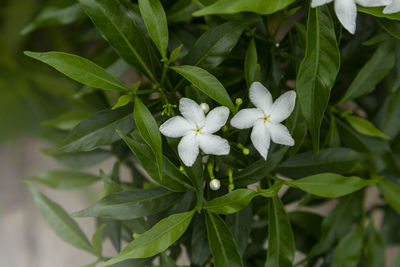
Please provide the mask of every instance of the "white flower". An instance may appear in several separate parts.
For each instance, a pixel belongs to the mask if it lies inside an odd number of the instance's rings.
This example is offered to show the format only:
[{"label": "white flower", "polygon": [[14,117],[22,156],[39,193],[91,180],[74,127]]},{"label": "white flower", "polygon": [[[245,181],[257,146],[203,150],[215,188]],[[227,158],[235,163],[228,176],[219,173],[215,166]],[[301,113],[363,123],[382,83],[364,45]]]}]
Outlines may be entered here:
[{"label": "white flower", "polygon": [[391,14],[395,13],[400,12],[400,0],[393,0],[391,4],[388,5],[383,9],[383,13],[386,14]]},{"label": "white flower", "polygon": [[383,6],[391,4],[392,0],[312,0],[311,7],[317,7],[333,1],[334,1],[334,6],[335,12],[339,20],[346,30],[347,29],[350,33],[354,34],[356,29],[357,8],[356,4],[366,7],[372,7]]},{"label": "white flower", "polygon": [[219,130],[225,125],[229,115],[229,109],[223,106],[215,108],[209,112],[206,118],[203,110],[197,103],[190,99],[186,98],[181,98],[179,104],[179,110],[183,116],[176,116],[171,118],[160,126],[160,130],[163,135],[174,138],[183,137],[178,146],[178,153],[181,159],[186,166],[192,166],[196,160],[200,148],[205,154],[222,155],[227,155],[230,151],[230,147],[227,140],[212,134]]},{"label": "white flower", "polygon": [[214,178],[214,179],[211,180],[209,184],[210,188],[214,191],[216,191],[220,189],[221,185],[220,181],[219,180]]},{"label": "white flower", "polygon": [[292,146],[294,145],[294,141],[286,127],[281,122],[288,118],[294,109],[296,94],[294,91],[289,91],[281,95],[273,104],[271,93],[260,82],[252,82],[250,89],[250,99],[256,108],[242,109],[233,117],[230,123],[234,127],[240,129],[253,128],[251,134],[251,140],[254,146],[265,160],[267,157],[271,138],[274,143]]}]

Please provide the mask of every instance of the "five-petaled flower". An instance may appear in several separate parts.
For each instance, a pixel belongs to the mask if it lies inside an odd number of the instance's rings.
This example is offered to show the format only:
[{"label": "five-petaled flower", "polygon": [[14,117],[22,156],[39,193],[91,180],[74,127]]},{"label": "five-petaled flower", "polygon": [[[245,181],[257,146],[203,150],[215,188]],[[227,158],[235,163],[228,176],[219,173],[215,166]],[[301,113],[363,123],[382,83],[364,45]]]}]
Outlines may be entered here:
[{"label": "five-petaled flower", "polygon": [[286,127],[281,122],[288,118],[294,109],[296,94],[294,91],[289,91],[281,95],[273,104],[271,93],[260,82],[253,82],[250,88],[250,100],[256,108],[241,109],[233,118],[230,123],[234,127],[240,129],[253,128],[251,134],[251,140],[254,146],[265,160],[267,157],[271,138],[274,143],[292,146],[294,145],[294,141]]},{"label": "five-petaled flower", "polygon": [[400,0],[393,0],[391,4],[388,5],[383,9],[383,13],[386,14],[391,14],[395,13],[400,12]]},{"label": "five-petaled flower", "polygon": [[341,23],[350,33],[354,34],[356,29],[357,6],[356,4],[366,7],[372,7],[383,6],[391,4],[392,0],[312,0],[311,7],[317,7],[325,4],[334,1],[334,6],[335,12],[338,18]]},{"label": "five-petaled flower", "polygon": [[166,136],[175,138],[182,137],[182,138],[178,146],[178,153],[181,159],[186,166],[192,166],[196,160],[200,148],[205,154],[222,155],[227,155],[230,151],[230,147],[227,140],[213,134],[219,130],[225,125],[230,113],[229,109],[223,106],[217,107],[210,111],[206,117],[205,114],[200,105],[188,98],[181,98],[179,104],[179,110],[183,116],[176,116],[171,118],[161,125],[160,128],[161,133]]}]

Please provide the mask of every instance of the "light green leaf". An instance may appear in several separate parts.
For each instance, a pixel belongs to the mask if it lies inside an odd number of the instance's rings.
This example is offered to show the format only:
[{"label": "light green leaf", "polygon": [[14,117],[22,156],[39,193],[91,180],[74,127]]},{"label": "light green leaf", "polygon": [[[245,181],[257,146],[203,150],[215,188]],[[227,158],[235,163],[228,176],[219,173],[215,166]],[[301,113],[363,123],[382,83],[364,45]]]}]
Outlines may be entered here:
[{"label": "light green leaf", "polygon": [[363,118],[356,116],[351,115],[347,115],[345,118],[350,125],[358,132],[364,135],[380,138],[387,140],[390,139],[390,138],[378,129],[369,121]]},{"label": "light green leaf", "polygon": [[71,130],[75,127],[82,121],[90,115],[89,113],[85,112],[67,112],[53,119],[47,120],[42,122],[41,125],[44,126],[48,126],[56,128],[62,130]]},{"label": "light green leaf", "polygon": [[389,204],[396,212],[400,214],[400,186],[386,179],[382,179],[378,184],[381,191],[385,199]]},{"label": "light green leaf", "polygon": [[229,214],[237,212],[242,209],[246,207],[253,198],[259,194],[253,190],[247,189],[238,189],[229,193],[217,198],[215,198],[205,204],[203,208],[211,212],[219,214]]},{"label": "light green leaf", "polygon": [[134,117],[136,125],[144,141],[149,145],[153,152],[155,156],[158,166],[159,177],[162,181],[162,164],[163,160],[162,147],[162,141],[160,132],[156,121],[151,113],[138,97],[135,97],[134,104],[135,102],[134,109]]},{"label": "light green leaf", "polygon": [[51,200],[41,193],[28,182],[25,182],[33,197],[36,206],[40,212],[43,218],[47,223],[55,232],[59,237],[69,244],[75,247],[82,249],[91,253],[94,253],[94,251],[88,240],[86,236],[77,223],[68,214],[61,206]]},{"label": "light green leaf", "polygon": [[309,8],[308,16],[307,29],[306,48],[305,55],[300,65],[296,81],[296,90],[299,98],[299,102],[310,132],[313,144],[314,153],[319,151],[321,123],[329,101],[330,95],[330,91],[334,84],[340,65],[340,55],[334,27],[334,22],[330,13],[329,7],[323,6],[316,8]]},{"label": "light green leaf", "polygon": [[89,174],[76,171],[64,170],[54,170],[52,171],[48,171],[44,172],[32,177],[30,180],[43,184],[51,188],[56,189],[74,189],[86,186],[91,184],[100,180],[100,178],[96,176]]},{"label": "light green leaf", "polygon": [[129,95],[123,95],[119,97],[116,103],[112,108],[113,110],[120,107],[126,106],[131,100],[131,96]]},{"label": "light green leaf", "polygon": [[396,57],[395,52],[396,43],[392,40],[388,40],[380,44],[374,53],[367,62],[362,68],[354,79],[343,97],[339,102],[340,104],[363,95],[367,93],[378,83],[391,71],[394,66]]},{"label": "light green leaf", "polygon": [[385,7],[364,7],[360,5],[357,6],[358,11],[364,13],[372,15],[376,17],[388,18],[389,19],[396,20],[400,21],[400,13],[386,14],[385,14],[382,12],[384,8]]},{"label": "light green leaf", "polygon": [[90,151],[102,146],[111,144],[119,139],[118,135],[115,131],[115,129],[119,129],[122,133],[127,133],[133,130],[134,126],[134,122],[131,111],[132,106],[128,105],[114,110],[105,110],[97,112],[91,117],[86,119],[74,128],[69,135],[60,146],[47,152],[52,155],[57,155],[62,153],[66,153],[86,151]]},{"label": "light green leaf", "polygon": [[290,223],[289,218],[281,201],[278,197],[274,197],[269,200],[268,215],[268,251],[267,260],[264,267],[273,267],[277,266],[286,267],[293,266],[294,255],[295,251],[294,235]]},{"label": "light green leaf", "polygon": [[79,217],[90,217],[111,218],[119,220],[127,220],[139,218],[150,215],[153,215],[170,207],[178,201],[182,199],[183,194],[171,192],[161,187],[152,187],[148,189],[138,189],[125,191],[114,194],[108,195],[103,198],[90,207],[81,211],[73,213],[72,216]]},{"label": "light green leaf", "polygon": [[61,52],[42,52],[44,53],[25,51],[24,54],[49,65],[53,67],[67,76],[83,84],[100,89],[116,91],[126,91],[129,89],[124,84],[104,69],[92,62],[84,58],[74,55]]},{"label": "light green leaf", "polygon": [[125,61],[150,78],[151,81],[156,82],[156,74],[160,72],[161,67],[155,50],[150,41],[146,36],[141,27],[140,23],[142,23],[139,15],[132,10],[126,7],[122,1],[118,0],[108,1],[110,0],[79,0],[80,5],[93,22],[97,29],[108,42]]},{"label": "light green leaf", "polygon": [[218,0],[218,1],[200,10],[193,13],[193,16],[202,16],[216,14],[232,14],[240,12],[252,12],[264,15],[271,14],[283,9],[295,1],[293,0],[265,1],[264,0]]},{"label": "light green leaf", "polygon": [[140,12],[141,14],[150,36],[158,49],[163,58],[166,59],[166,53],[168,45],[168,28],[166,16],[163,7],[159,1],[160,0],[138,0]]},{"label": "light green leaf", "polygon": [[214,214],[206,211],[206,223],[209,246],[214,259],[214,267],[242,267],[243,265],[234,237],[229,228],[219,215]]},{"label": "light green leaf", "polygon": [[170,55],[170,59],[169,57],[168,62],[169,64],[175,61],[179,58],[180,52],[183,46],[183,44],[180,45],[173,50],[172,51]]},{"label": "light green leaf", "polygon": [[332,264],[330,265],[333,267],[357,267],[361,258],[363,249],[363,223],[361,222],[356,229],[352,231],[345,235],[339,243],[335,250]]},{"label": "light green leaf", "polygon": [[102,243],[103,241],[102,236],[102,232],[103,230],[106,226],[106,224],[102,224],[96,231],[93,235],[92,238],[92,242],[93,248],[95,252],[98,257],[102,257],[103,246]]},{"label": "light green leaf", "polygon": [[149,230],[142,234],[130,243],[123,250],[120,254],[104,263],[104,266],[108,266],[128,259],[141,258],[145,258],[153,256],[164,251],[176,241],[183,234],[190,223],[195,211],[194,209],[192,211],[175,214],[168,217],[160,221]]},{"label": "light green leaf", "polygon": [[184,65],[182,66],[177,66],[170,68],[177,72],[190,82],[201,91],[217,102],[224,106],[228,107],[232,111],[234,114],[237,110],[225,88],[223,86],[217,79],[217,78],[205,70],[201,68],[194,66]]},{"label": "light green leaf", "polygon": [[338,197],[349,194],[358,190],[366,186],[374,184],[379,181],[376,179],[372,179],[366,180],[355,176],[347,177],[338,174],[332,173],[321,173],[315,175],[306,177],[293,181],[285,181],[285,184],[295,187],[312,194],[323,197]]}]

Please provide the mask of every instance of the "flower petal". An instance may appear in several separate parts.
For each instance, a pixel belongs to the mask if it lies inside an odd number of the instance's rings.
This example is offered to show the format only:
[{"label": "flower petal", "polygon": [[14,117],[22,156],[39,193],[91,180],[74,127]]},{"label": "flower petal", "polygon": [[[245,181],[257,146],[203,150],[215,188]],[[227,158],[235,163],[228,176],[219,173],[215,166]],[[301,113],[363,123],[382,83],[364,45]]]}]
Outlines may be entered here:
[{"label": "flower petal", "polygon": [[293,110],[295,105],[296,95],[295,91],[288,91],[279,97],[273,104],[271,109],[270,118],[273,122],[280,122],[288,118],[292,112]]},{"label": "flower petal", "polygon": [[355,0],[356,3],[362,6],[367,7],[373,7],[384,6],[388,5],[392,3],[392,0]]},{"label": "flower petal", "polygon": [[165,122],[160,126],[160,131],[162,134],[166,136],[175,138],[184,136],[187,132],[191,130],[195,130],[195,125],[181,116],[176,116],[171,118]]},{"label": "flower petal", "polygon": [[202,127],[204,122],[205,115],[203,111],[200,106],[194,101],[188,98],[181,98],[179,104],[179,109],[182,115],[188,120],[194,123],[198,127]]},{"label": "flower petal", "polygon": [[389,5],[384,8],[383,11],[384,14],[390,14],[400,12],[400,0],[393,0],[393,2]]},{"label": "flower petal", "polygon": [[311,7],[315,8],[316,7],[321,6],[328,3],[332,2],[334,0],[312,0]]},{"label": "flower petal", "polygon": [[178,145],[178,153],[181,159],[186,166],[192,166],[196,160],[199,153],[199,147],[198,142],[197,142],[195,133],[189,133],[183,137]]},{"label": "flower petal", "polygon": [[293,146],[295,142],[294,141],[287,128],[287,127],[279,123],[267,123],[266,125],[271,135],[271,138],[274,143],[290,146]]},{"label": "flower petal", "polygon": [[337,16],[339,20],[346,30],[353,34],[355,33],[356,27],[357,7],[354,0],[335,0],[334,5],[335,11]]},{"label": "flower petal", "polygon": [[269,111],[272,105],[272,97],[268,89],[265,87],[259,82],[253,82],[250,87],[249,94],[251,102],[258,108],[262,110],[265,114],[269,113]]},{"label": "flower petal", "polygon": [[214,133],[222,128],[226,123],[230,112],[228,108],[223,106],[222,106],[215,108],[209,112],[205,119],[204,124],[204,126],[202,130],[203,133]]},{"label": "flower petal", "polygon": [[219,136],[210,134],[201,134],[197,136],[199,143],[200,148],[203,152],[207,154],[218,155],[225,155],[229,154],[230,150],[230,148],[229,144],[227,140]]},{"label": "flower petal", "polygon": [[231,119],[230,124],[234,127],[238,129],[242,129],[251,128],[257,120],[263,118],[264,115],[263,111],[257,108],[251,108],[247,109],[243,109],[241,110]]},{"label": "flower petal", "polygon": [[251,140],[254,146],[264,159],[268,158],[267,157],[270,144],[270,135],[263,121],[262,122],[261,120],[256,122],[255,126],[253,128],[251,135]]}]

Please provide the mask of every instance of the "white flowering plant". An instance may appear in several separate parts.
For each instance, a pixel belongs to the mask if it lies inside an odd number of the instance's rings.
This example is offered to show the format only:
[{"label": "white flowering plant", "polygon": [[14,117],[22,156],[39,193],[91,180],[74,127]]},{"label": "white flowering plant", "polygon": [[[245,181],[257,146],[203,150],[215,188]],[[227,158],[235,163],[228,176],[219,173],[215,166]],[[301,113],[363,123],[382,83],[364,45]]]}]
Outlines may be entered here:
[{"label": "white flowering plant", "polygon": [[[176,1],[154,0],[64,0],[63,4],[50,2],[24,30],[25,34],[43,27],[74,28],[81,49],[74,54],[62,52],[24,52],[27,56],[47,64],[78,83],[68,110],[43,124],[58,132],[55,144],[45,152],[71,168],[64,170],[54,170],[39,174],[25,181],[42,216],[53,230],[67,243],[94,255],[93,263],[85,266],[204,266],[227,267],[256,266],[384,266],[396,260],[385,256],[385,248],[400,244],[400,118],[400,0],[180,0]],[[89,207],[71,214],[37,190],[38,183],[59,190],[80,188],[97,182],[102,184],[102,189]],[[75,217],[94,217],[97,228],[90,242]],[[116,251],[103,252],[102,244],[108,238]],[[97,176],[84,169],[93,165],[100,169]],[[114,164],[111,171],[104,171],[106,159]]]}]

